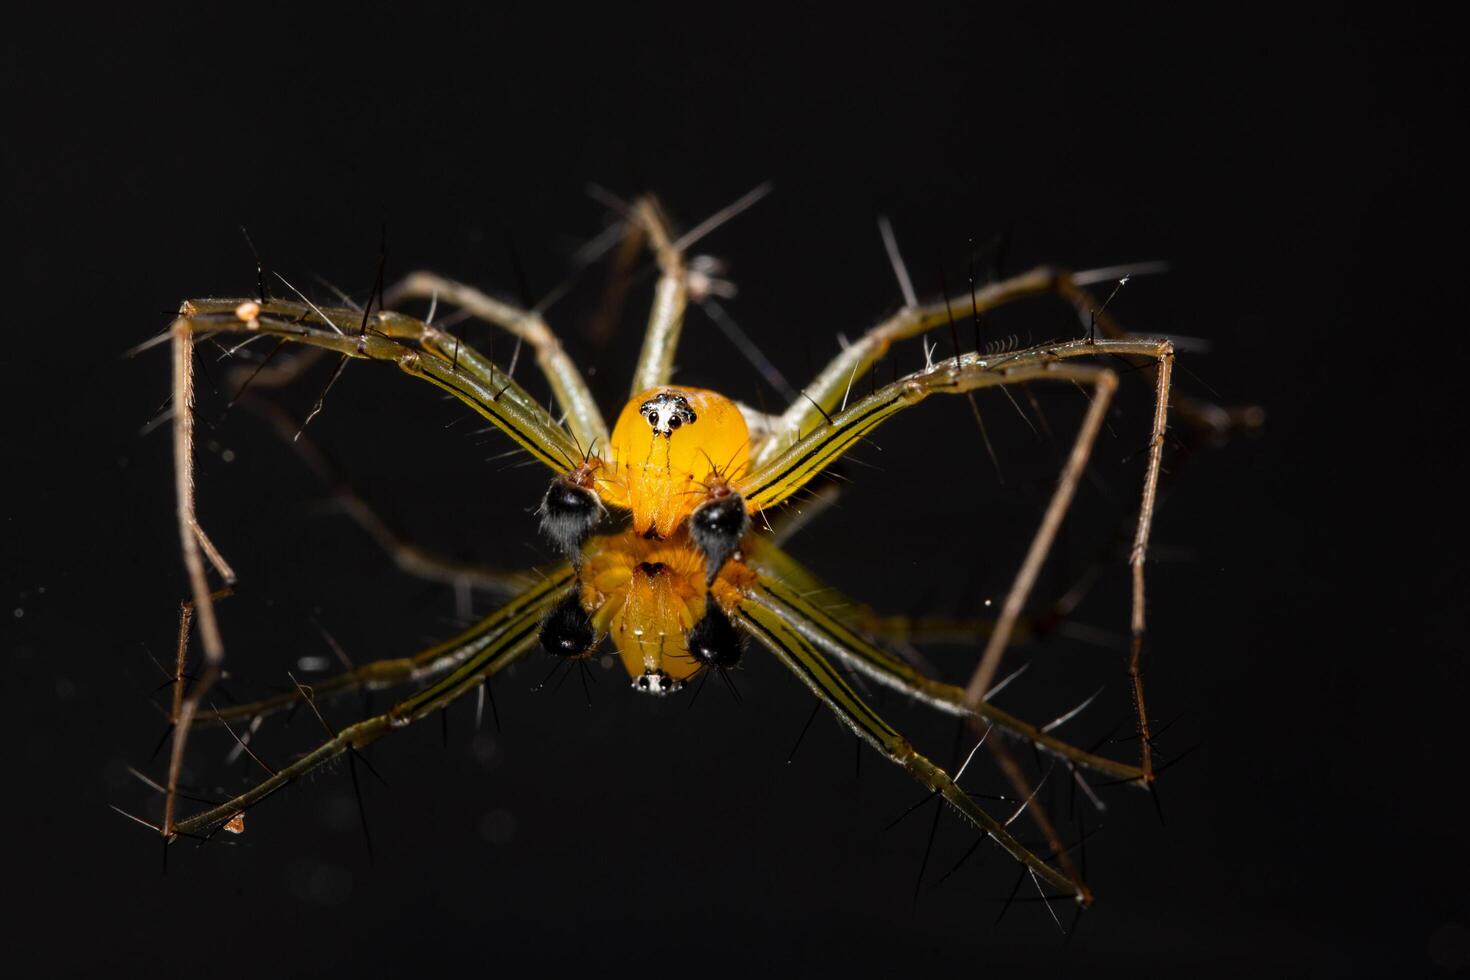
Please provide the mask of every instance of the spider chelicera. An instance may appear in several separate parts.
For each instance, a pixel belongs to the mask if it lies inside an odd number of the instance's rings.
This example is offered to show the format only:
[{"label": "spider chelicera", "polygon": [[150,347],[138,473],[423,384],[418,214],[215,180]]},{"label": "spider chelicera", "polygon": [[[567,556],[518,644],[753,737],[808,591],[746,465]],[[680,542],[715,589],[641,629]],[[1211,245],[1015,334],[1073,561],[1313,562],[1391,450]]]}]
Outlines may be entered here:
[{"label": "spider chelicera", "polygon": [[[162,340],[172,341],[177,509],[183,557],[193,593],[181,625],[171,718],[173,737],[161,832],[166,840],[242,830],[246,810],[313,769],[448,707],[539,646],[560,658],[588,658],[610,638],[639,693],[671,696],[702,671],[724,671],[739,662],[748,637],[767,649],[850,729],[1022,864],[1035,883],[1087,904],[1092,894],[1043,820],[1053,854],[1037,855],[1007,829],[1016,814],[994,817],[956,785],[957,777],[915,750],[844,678],[851,671],[967,721],[981,740],[1015,739],[1053,757],[1084,785],[1085,773],[1149,789],[1157,775],[1139,665],[1144,629],[1144,568],[1168,415],[1174,350],[1169,340],[1130,337],[1087,293],[1087,284],[1119,278],[1119,269],[1078,276],[1043,268],[928,304],[917,302],[893,248],[889,249],[908,301],[898,313],[846,346],[779,416],[762,413],[711,391],[672,384],[672,368],[687,304],[710,285],[705,273],[684,254],[701,229],[677,240],[652,198],[626,206],[620,227],[651,248],[660,275],[629,398],[610,432],[581,374],[541,317],[435,275],[415,273],[361,310],[266,297],[187,300]],[[196,519],[193,473],[193,365],[196,340],[225,335],[274,338],[275,346],[301,345],[350,358],[384,362],[448,392],[497,427],[554,474],[536,512],[542,530],[567,558],[555,570],[493,582],[509,596],[495,612],[453,638],[411,656],[380,661],[259,701],[201,713],[202,698],[220,675],[224,649],[214,612],[208,567],[229,583],[234,575]],[[883,646],[883,628],[847,608],[814,603],[824,587],[787,555],[767,518],[889,417],[930,397],[1029,383],[1063,382],[1087,390],[1090,402],[1043,517],[995,620],[970,683],[962,687],[932,678]],[[1074,495],[1119,379],[1103,356],[1150,380],[1155,393],[1144,480],[1129,556],[1132,578],[1130,684],[1137,712],[1140,757],[1135,765],[1088,752],[990,704],[1003,654],[1017,633],[1030,592]],[[356,722],[238,796],[197,814],[178,816],[178,776],[192,723],[241,723],[346,690],[413,684],[420,687],[381,714]],[[1077,311],[1081,337],[999,353],[957,353],[888,384],[862,383],[891,345],[1025,297],[1055,294]],[[562,421],[537,402],[499,366],[442,328],[390,308],[413,299],[451,304],[512,334],[532,351],[552,390]],[[202,641],[204,666],[187,686],[182,665],[192,618]],[[1218,429],[1206,406],[1184,409]]]}]

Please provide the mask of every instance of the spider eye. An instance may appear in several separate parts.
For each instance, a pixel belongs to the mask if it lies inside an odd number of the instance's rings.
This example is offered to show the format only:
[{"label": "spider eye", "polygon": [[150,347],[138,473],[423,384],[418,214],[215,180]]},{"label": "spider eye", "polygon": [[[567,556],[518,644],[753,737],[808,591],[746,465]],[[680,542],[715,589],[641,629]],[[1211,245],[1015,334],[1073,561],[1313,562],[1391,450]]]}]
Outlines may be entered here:
[{"label": "spider eye", "polygon": [[690,518],[690,533],[696,545],[705,556],[707,568],[707,583],[712,583],[749,528],[750,522],[743,499],[739,494],[731,493],[725,496],[710,500],[695,509]]},{"label": "spider eye", "polygon": [[555,607],[541,625],[540,643],[547,652],[560,657],[575,657],[590,653],[596,638],[590,615],[582,608],[579,591],[575,590]]},{"label": "spider eye", "polygon": [[579,555],[581,545],[601,517],[602,507],[594,493],[590,490],[570,482],[565,477],[557,477],[550,485],[537,512],[540,516],[540,530],[575,562]]},{"label": "spider eye", "polygon": [[656,434],[668,437],[674,430],[697,421],[697,415],[689,405],[687,397],[682,394],[664,391],[639,405],[639,413],[649,424]]},{"label": "spider eye", "polygon": [[665,672],[660,670],[651,670],[646,672],[633,680],[631,685],[633,689],[643,693],[661,696],[677,692],[683,688],[683,682],[673,678]]},{"label": "spider eye", "polygon": [[693,627],[688,634],[687,641],[690,654],[702,664],[716,668],[730,668],[739,664],[743,651],[743,638],[711,596],[707,595],[705,614]]}]

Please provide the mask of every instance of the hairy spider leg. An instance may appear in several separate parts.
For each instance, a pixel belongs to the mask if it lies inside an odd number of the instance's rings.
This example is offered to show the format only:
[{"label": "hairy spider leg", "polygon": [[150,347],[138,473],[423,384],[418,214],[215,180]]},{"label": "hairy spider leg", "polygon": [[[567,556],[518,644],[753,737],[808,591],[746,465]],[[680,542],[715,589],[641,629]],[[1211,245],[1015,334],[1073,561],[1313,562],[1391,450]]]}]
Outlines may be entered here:
[{"label": "hairy spider leg", "polygon": [[737,488],[752,507],[765,508],[787,499],[891,415],[934,394],[953,394],[1039,379],[1066,380],[1093,386],[1093,398],[1043,519],[1003,605],[1002,612],[965,694],[970,704],[977,707],[992,684],[1010,635],[1072,498],[1118,381],[1115,372],[1101,367],[1066,363],[1071,359],[1109,354],[1153,357],[1157,361],[1155,410],[1138,524],[1130,560],[1133,581],[1132,640],[1128,671],[1134,690],[1140,736],[1142,783],[1153,782],[1151,739],[1142,692],[1141,655],[1144,620],[1144,563],[1155,502],[1167,415],[1172,346],[1168,341],[1078,340],[988,358],[976,352],[948,359],[879,389],[817,427],[784,452],[737,481]]},{"label": "hairy spider leg", "polygon": [[[308,686],[312,697],[319,701],[362,690],[379,690],[428,680],[442,675],[478,654],[496,640],[529,608],[533,607],[542,612],[565,595],[576,579],[570,566],[562,566],[547,573],[495,611],[449,639],[430,646],[410,656],[377,660],[338,674],[315,681]],[[301,690],[289,690],[253,702],[224,706],[200,717],[197,723],[201,726],[267,716],[295,706],[304,699]]]},{"label": "hairy spider leg", "polygon": [[[873,644],[810,600],[791,584],[770,574],[757,572],[754,583],[745,589],[746,602],[759,606],[794,628],[821,651],[874,680],[945,713],[979,719],[1050,754],[1118,780],[1136,781],[1142,777],[1141,769],[1072,746],[1035,725],[1002,710],[984,700],[972,705],[963,687],[935,680],[904,660]],[[757,568],[771,562],[768,556],[758,557],[750,563]]]},{"label": "hairy spider leg", "polygon": [[[228,583],[235,576],[198,521],[193,468],[194,404],[193,367],[195,338],[223,334],[265,335],[340,354],[343,366],[348,359],[383,360],[454,394],[556,472],[565,473],[577,465],[577,444],[530,396],[490,362],[471,350],[460,351],[461,359],[453,362],[440,354],[445,340],[458,347],[455,341],[423,323],[400,314],[382,312],[361,318],[362,329],[348,333],[339,324],[359,323],[359,311],[322,308],[308,302],[203,299],[186,301],[168,330],[173,352],[173,440],[177,510],[181,547],[204,652],[204,669],[180,701],[180,708],[174,720],[163,830],[164,836],[171,836],[177,783],[187,737],[202,699],[220,675],[224,652],[203,560],[204,555]],[[418,349],[406,345],[405,339],[418,343]]]},{"label": "hairy spider leg", "polygon": [[631,385],[632,394],[667,384],[672,376],[674,358],[689,298],[688,269],[682,253],[673,240],[666,221],[656,201],[651,197],[644,197],[634,204],[632,218],[643,229],[660,271],[643,343]]},{"label": "hairy spider leg", "polygon": [[758,602],[744,602],[740,607],[736,622],[775,654],[848,728],[933,793],[938,794],[973,825],[1050,885],[1073,896],[1081,905],[1091,904],[1092,895],[1084,883],[1063,873],[1025,847],[957,785],[945,771],[917,751],[858,696],[802,631]]},{"label": "hairy spider leg", "polygon": [[[447,675],[395,704],[386,712],[346,727],[309,753],[230,800],[171,825],[165,836],[207,834],[333,758],[362,748],[394,730],[411,725],[474,690],[536,646],[540,627],[548,612],[574,589],[574,576],[570,568],[563,568],[497,613],[455,639],[399,661],[383,661],[342,676],[349,679],[333,691],[372,684],[362,671],[407,678],[416,670],[420,676],[452,666]],[[260,702],[259,710],[276,710],[286,705],[315,697],[312,689],[298,688],[286,701]],[[318,683],[314,691],[326,690]]]},{"label": "hairy spider leg", "polygon": [[[872,327],[838,353],[771,424],[769,436],[753,450],[754,465],[764,465],[829,415],[845,408],[853,386],[895,344],[945,326],[957,319],[975,318],[1001,307],[1035,296],[1056,295],[1073,308],[1084,326],[1095,326],[1105,340],[1138,341],[1067,271],[1042,266],[1031,271],[991,284],[971,293],[902,309],[887,320]],[[1218,408],[1181,400],[1174,408],[1184,420],[1216,432],[1231,423]],[[1134,353],[1110,351],[1134,366],[1146,368],[1141,374],[1148,379],[1162,352],[1157,341]]]},{"label": "hairy spider leg", "polygon": [[[451,304],[486,322],[504,329],[530,346],[564,416],[566,425],[584,453],[590,453],[593,446],[606,444],[608,437],[606,424],[582,375],[540,313],[521,309],[464,284],[424,271],[415,271],[385,293],[385,305],[392,306],[405,299],[428,299]],[[459,341],[450,338],[439,346],[453,353]]]},{"label": "hairy spider leg", "polygon": [[[978,322],[980,314],[1028,297],[1053,293],[1073,308],[1092,340],[1095,332],[1114,342],[1134,339],[1078,280],[1086,277],[1053,267],[1040,267],[986,286],[979,290],[924,305],[910,303],[888,320],[871,328],[837,355],[770,426],[769,433],[753,450],[754,466],[763,466],[841,403],[844,407],[854,378],[869,370],[897,341],[922,335],[969,313]],[[1156,391],[1154,424],[1135,538],[1129,561],[1133,583],[1130,623],[1131,644],[1128,672],[1137,710],[1142,765],[1146,783],[1153,780],[1152,745],[1142,686],[1142,643],[1145,627],[1145,586],[1143,570],[1156,497],[1167,412],[1170,407],[1188,427],[1218,435],[1235,428],[1255,428],[1261,424],[1262,412],[1254,408],[1231,410],[1185,398],[1169,399],[1173,351],[1169,341],[1154,341],[1135,351],[1108,351],[1154,380]],[[1147,264],[1097,272],[1113,279],[1133,271],[1155,271]],[[994,677],[996,653],[974,686],[983,689]]]},{"label": "hairy spider leg", "polygon": [[[753,538],[745,556],[747,564],[842,625],[848,631],[898,650],[900,657],[913,666],[923,669],[913,645],[928,643],[963,645],[984,639],[993,633],[996,623],[994,617],[883,612],[842,593],[821,580],[786,553],[770,546],[780,543],[778,533]],[[1036,614],[1018,621],[1013,631],[1013,640],[1026,643],[1046,635],[1073,611],[1117,549],[1106,546],[1076,578],[1072,585]],[[794,511],[790,504],[771,517],[778,531],[790,527],[781,520]]]},{"label": "hairy spider leg", "polygon": [[[384,305],[391,306],[404,299],[415,298],[451,303],[478,318],[505,329],[532,348],[572,434],[586,454],[608,440],[608,431],[586,382],[542,316],[545,300],[532,310],[524,310],[470,287],[430,272],[415,271],[385,292]],[[769,183],[760,185],[699,225],[695,230],[676,241],[655,198],[646,195],[629,207],[613,201],[624,214],[625,240],[636,247],[645,242],[653,252],[660,274],[632,388],[633,393],[668,383],[690,293],[689,271],[683,255],[684,248],[765,196],[771,189]],[[599,255],[620,239],[610,234],[620,226],[613,226],[593,241],[592,256]]]}]

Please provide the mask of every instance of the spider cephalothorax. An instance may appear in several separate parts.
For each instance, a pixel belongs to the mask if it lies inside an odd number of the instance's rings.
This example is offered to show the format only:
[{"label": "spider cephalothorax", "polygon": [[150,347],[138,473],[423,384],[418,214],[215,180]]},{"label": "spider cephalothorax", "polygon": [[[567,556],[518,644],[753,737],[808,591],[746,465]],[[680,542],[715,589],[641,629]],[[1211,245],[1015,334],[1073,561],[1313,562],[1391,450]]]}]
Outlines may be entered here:
[{"label": "spider cephalothorax", "polygon": [[749,455],[749,432],[740,409],[726,397],[707,390],[662,388],[640,393],[626,403],[605,455],[590,454],[574,469],[553,479],[538,508],[541,530],[561,550],[579,564],[582,545],[609,508],[629,512],[634,532],[653,540],[667,539],[687,523],[693,543],[705,560],[707,582],[712,583],[721,566],[730,558],[751,526],[746,504],[731,482],[731,474],[747,466]]},{"label": "spider cephalothorax", "polygon": [[635,533],[657,539],[668,538],[733,475],[745,471],[750,459],[750,433],[741,410],[728,397],[706,389],[659,387],[636,393],[625,405],[611,434],[596,484],[602,502],[610,508],[629,511]]}]

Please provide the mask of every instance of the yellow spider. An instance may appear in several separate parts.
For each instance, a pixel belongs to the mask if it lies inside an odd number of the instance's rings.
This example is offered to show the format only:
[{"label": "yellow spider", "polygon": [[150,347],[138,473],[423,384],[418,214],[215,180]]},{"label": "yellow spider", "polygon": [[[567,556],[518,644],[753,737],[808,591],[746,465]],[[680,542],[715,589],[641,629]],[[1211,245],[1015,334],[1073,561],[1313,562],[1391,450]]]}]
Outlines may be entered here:
[{"label": "yellow spider", "polygon": [[[697,232],[675,239],[654,200],[645,198],[626,208],[621,227],[652,249],[659,271],[652,311],[628,397],[610,433],[580,373],[541,317],[440,277],[418,272],[359,310],[265,297],[187,300],[163,339],[172,341],[177,512],[192,601],[183,620],[171,718],[173,737],[161,832],[166,840],[242,830],[247,809],[315,768],[448,707],[539,646],[558,658],[587,658],[610,638],[638,692],[670,696],[700,672],[725,670],[740,660],[747,636],[766,648],[851,730],[1020,862],[1036,882],[1087,905],[1091,892],[1042,817],[1038,819],[1054,853],[1038,856],[1007,828],[1018,813],[994,817],[877,714],[843,677],[851,671],[969,722],[981,742],[1006,738],[1029,744],[1071,770],[1150,788],[1156,773],[1139,667],[1144,625],[1144,568],[1167,421],[1174,351],[1169,340],[1132,338],[1100,309],[1075,276],[1044,268],[924,305],[909,297],[901,311],[851,343],[779,415],[767,415],[711,391],[676,385],[670,376],[686,307],[709,283],[684,257]],[[567,559],[558,569],[508,580],[515,591],[493,614],[449,640],[406,658],[378,661],[265,700],[201,714],[201,700],[220,674],[224,654],[207,567],[232,582],[234,575],[196,519],[193,473],[193,365],[196,340],[223,335],[265,336],[350,358],[385,362],[454,395],[553,472],[536,514],[542,530]],[[810,601],[824,586],[782,552],[766,518],[888,418],[934,395],[955,395],[1027,382],[1061,382],[1086,388],[1091,400],[1039,527],[1002,605],[972,678],[964,687],[935,680],[877,643],[859,616]],[[1130,674],[1141,754],[1136,766],[1085,751],[989,703],[1000,663],[1080,479],[1119,378],[1098,359],[1136,365],[1155,390],[1144,481],[1130,556],[1132,583]],[[178,777],[192,723],[237,723],[343,691],[412,683],[420,686],[382,714],[354,723],[237,797],[190,816],[178,815]],[[1050,293],[1073,305],[1085,326],[1077,339],[999,353],[958,353],[885,385],[860,383],[891,345],[1028,296]],[[529,348],[550,383],[562,420],[552,415],[496,364],[448,332],[390,308],[412,298],[450,304],[504,329]],[[192,617],[202,640],[205,667],[186,690],[182,665]]]}]

